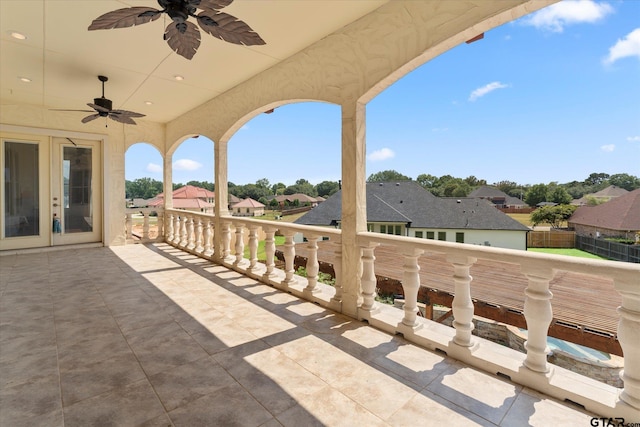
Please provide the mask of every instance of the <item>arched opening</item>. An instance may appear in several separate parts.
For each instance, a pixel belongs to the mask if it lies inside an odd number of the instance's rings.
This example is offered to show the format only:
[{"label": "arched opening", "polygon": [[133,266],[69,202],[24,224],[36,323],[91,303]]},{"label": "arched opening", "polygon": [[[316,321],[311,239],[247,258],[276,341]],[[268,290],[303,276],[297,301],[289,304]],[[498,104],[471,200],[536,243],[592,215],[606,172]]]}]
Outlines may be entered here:
[{"label": "arched opening", "polygon": [[210,214],[214,214],[214,164],[213,141],[203,135],[195,137],[190,137],[181,142],[172,155],[172,170],[173,208],[190,211]]},{"label": "arched opening", "polygon": [[158,201],[163,192],[163,158],[161,152],[153,145],[143,142],[130,145],[125,154],[125,195],[126,213],[125,226],[127,240],[134,241],[159,238],[158,233],[158,210],[162,208]]},{"label": "arched opening", "polygon": [[[229,187],[230,199],[237,203],[251,198],[265,206],[265,215],[292,221],[317,204],[318,197],[324,199],[337,191],[341,177],[341,115],[339,106],[321,102],[303,102],[281,106],[268,113],[258,115],[243,125],[231,138],[228,145]],[[229,209],[236,215],[256,215],[245,210]]]}]

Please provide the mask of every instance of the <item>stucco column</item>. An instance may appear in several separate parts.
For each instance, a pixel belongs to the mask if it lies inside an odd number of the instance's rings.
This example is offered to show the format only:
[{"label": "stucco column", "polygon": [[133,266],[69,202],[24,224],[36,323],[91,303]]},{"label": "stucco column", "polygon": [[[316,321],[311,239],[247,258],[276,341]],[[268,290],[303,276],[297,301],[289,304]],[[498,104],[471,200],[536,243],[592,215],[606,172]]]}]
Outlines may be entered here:
[{"label": "stucco column", "polygon": [[164,202],[165,209],[173,207],[172,192],[173,192],[172,175],[172,160],[173,154],[164,154],[163,180]]},{"label": "stucco column", "polygon": [[222,262],[223,252],[222,217],[229,216],[228,205],[228,139],[214,142],[214,170],[215,180],[214,237],[214,252],[213,256],[215,261]]},{"label": "stucco column", "polygon": [[357,317],[357,309],[362,300],[360,278],[361,249],[357,242],[357,233],[366,231],[366,170],[365,157],[366,153],[365,130],[365,105],[355,102],[342,105],[342,213],[341,217],[342,227],[342,264],[341,279],[343,288],[342,299],[342,312],[353,317]]}]

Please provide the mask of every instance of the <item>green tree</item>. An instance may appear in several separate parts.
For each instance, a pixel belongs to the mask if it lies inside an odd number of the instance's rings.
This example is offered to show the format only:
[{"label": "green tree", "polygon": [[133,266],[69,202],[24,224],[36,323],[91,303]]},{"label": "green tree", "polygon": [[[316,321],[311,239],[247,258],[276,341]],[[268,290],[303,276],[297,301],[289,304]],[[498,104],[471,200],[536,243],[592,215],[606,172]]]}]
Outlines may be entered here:
[{"label": "green tree", "polygon": [[620,174],[615,174],[610,176],[608,180],[608,185],[614,185],[621,188],[625,189],[629,191],[632,191],[640,187],[640,178],[630,175],[626,173],[622,173]]},{"label": "green tree", "polygon": [[270,205],[271,209],[275,209],[278,208],[279,204],[278,201],[274,198],[269,201],[269,207]]},{"label": "green tree", "polygon": [[275,184],[271,187],[271,191],[273,195],[283,195],[286,188],[286,186],[284,183],[280,182],[276,184]]},{"label": "green tree", "polygon": [[284,195],[288,195],[300,193],[313,197],[317,196],[316,188],[305,179],[298,179],[294,185],[287,187],[284,191]]},{"label": "green tree", "polygon": [[544,206],[533,211],[530,216],[530,221],[534,227],[540,224],[550,224],[552,228],[560,228],[564,222],[568,220],[575,211],[578,206],[568,205],[557,205],[555,206]]},{"label": "green tree", "polygon": [[264,178],[257,180],[255,184],[257,185],[256,186],[263,188],[268,189],[270,188],[270,184],[268,179],[267,178]]},{"label": "green tree", "polygon": [[417,176],[416,181],[420,185],[424,188],[428,190],[429,190],[435,186],[433,185],[437,182],[438,178],[436,176],[428,174],[421,174]]},{"label": "green tree", "polygon": [[538,203],[542,202],[547,201],[547,185],[543,184],[538,184],[531,187],[527,192],[525,196],[525,201],[528,205],[533,207],[537,205]]},{"label": "green tree", "polygon": [[519,189],[520,185],[518,183],[511,181],[504,180],[493,184],[496,188],[505,193],[511,195],[514,190]]},{"label": "green tree", "polygon": [[548,196],[548,200],[555,203],[562,204],[567,204],[571,202],[572,196],[562,187],[556,187]]},{"label": "green tree", "polygon": [[591,173],[587,179],[585,179],[584,183],[590,186],[598,186],[606,182],[606,181],[609,177],[609,175],[605,173]]},{"label": "green tree", "polygon": [[145,177],[146,178],[139,178],[133,181],[125,181],[125,194],[128,199],[135,198],[149,199],[154,197],[163,191],[163,183],[160,181]]},{"label": "green tree", "polygon": [[323,181],[316,185],[316,190],[318,195],[326,198],[336,193],[339,189],[339,183],[335,181]]},{"label": "green tree", "polygon": [[394,170],[387,170],[371,174],[367,180],[367,182],[381,182],[402,181],[411,181],[411,178],[404,175]]},{"label": "green tree", "polygon": [[185,185],[189,185],[197,187],[206,189],[210,191],[214,191],[214,183],[213,183],[206,181],[198,181],[192,180],[194,181],[190,181]]}]

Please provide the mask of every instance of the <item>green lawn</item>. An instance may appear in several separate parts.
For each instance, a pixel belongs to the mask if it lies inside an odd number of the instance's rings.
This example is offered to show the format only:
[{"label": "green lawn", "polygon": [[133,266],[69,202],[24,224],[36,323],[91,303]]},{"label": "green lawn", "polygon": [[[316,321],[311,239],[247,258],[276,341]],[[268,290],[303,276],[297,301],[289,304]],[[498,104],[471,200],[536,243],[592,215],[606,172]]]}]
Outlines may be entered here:
[{"label": "green lawn", "polygon": [[[258,241],[257,257],[259,261],[265,261],[266,259],[265,245],[265,241]],[[285,242],[285,236],[275,236],[274,240],[276,245],[283,245]],[[248,259],[250,255],[248,244],[244,251],[244,257]]]},{"label": "green lawn", "polygon": [[606,260],[607,259],[602,257],[577,249],[572,249],[550,248],[527,248],[528,251],[545,253],[563,255],[578,257],[587,258],[598,259],[602,259]]}]

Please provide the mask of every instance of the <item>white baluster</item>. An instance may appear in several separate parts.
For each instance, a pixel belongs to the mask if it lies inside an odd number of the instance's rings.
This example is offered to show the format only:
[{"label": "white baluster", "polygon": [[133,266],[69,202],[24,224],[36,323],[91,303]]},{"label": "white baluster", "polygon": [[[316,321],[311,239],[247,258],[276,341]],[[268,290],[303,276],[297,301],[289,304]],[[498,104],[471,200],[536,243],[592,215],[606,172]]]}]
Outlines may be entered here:
[{"label": "white baluster", "polygon": [[527,340],[524,345],[527,351],[527,355],[524,364],[526,367],[536,372],[544,373],[549,372],[549,367],[547,363],[547,355],[550,351],[547,345],[548,330],[553,317],[551,302],[550,301],[553,295],[549,290],[549,283],[553,276],[553,270],[546,268],[527,268],[523,267],[523,272],[528,280],[528,286],[525,290],[524,314],[527,325]]},{"label": "white baluster", "polygon": [[180,229],[181,239],[178,245],[184,248],[188,245],[189,240],[188,227],[189,218],[187,214],[181,214],[181,227]]},{"label": "white baluster", "polygon": [[459,255],[453,255],[446,258],[454,266],[454,273],[453,278],[455,286],[454,297],[452,305],[452,309],[454,318],[453,325],[456,330],[456,334],[452,341],[461,346],[468,347],[473,346],[472,333],[474,326],[473,322],[474,310],[474,306],[471,298],[470,287],[472,279],[469,273],[470,268],[477,260],[476,258]]},{"label": "white baluster", "polygon": [[274,273],[275,261],[274,263],[275,249],[275,242],[274,237],[276,229],[277,228],[265,226],[263,230],[266,236],[265,241],[266,270],[263,276],[263,280],[268,284]]},{"label": "white baluster", "polygon": [[157,211],[157,231],[156,240],[159,241],[163,241],[164,239],[164,226],[165,216],[163,211]]},{"label": "white baluster", "polygon": [[375,274],[375,258],[374,254],[375,248],[380,245],[377,243],[371,243],[361,247],[361,257],[362,269],[361,282],[363,301],[360,309],[367,311],[372,311],[376,305],[375,301],[377,282]]},{"label": "white baluster", "polygon": [[174,214],[170,212],[168,212],[167,219],[167,223],[168,227],[167,228],[167,232],[166,241],[169,243],[173,241],[174,237],[174,223],[173,225],[174,219]]},{"label": "white baluster", "polygon": [[204,250],[203,255],[210,258],[213,254],[212,245],[212,235],[213,237],[212,228],[212,223],[211,219],[207,217],[204,221],[205,221],[204,240]]},{"label": "white baluster", "polygon": [[257,254],[258,248],[258,233],[259,225],[251,224],[248,226],[249,230],[249,253],[250,251],[249,259],[250,265],[249,263],[248,271],[253,271],[257,266],[258,258]]},{"label": "white baluster", "polygon": [[307,281],[307,285],[304,290],[306,293],[312,293],[316,289],[318,272],[319,272],[318,251],[318,246],[317,242],[320,237],[319,235],[312,233],[305,233],[305,237],[307,237],[307,242],[308,256],[306,265]]},{"label": "white baluster", "polygon": [[236,235],[235,248],[235,260],[233,264],[234,266],[238,266],[244,258],[244,242],[243,238],[244,232],[244,225],[241,223],[236,223],[235,226],[236,230],[235,237]]},{"label": "white baluster", "polygon": [[412,327],[416,325],[417,311],[418,313],[417,302],[417,297],[420,284],[419,272],[420,268],[417,261],[419,256],[424,252],[420,249],[410,249],[404,252],[404,258],[402,287],[403,287],[405,301],[404,308],[404,317],[401,323],[407,326]]},{"label": "white baluster", "polygon": [[142,237],[141,241],[145,242],[149,240],[149,213],[150,212],[147,211],[143,212],[143,220]]},{"label": "white baluster", "polygon": [[614,285],[616,289],[622,297],[622,304],[617,310],[620,317],[618,325],[618,339],[624,355],[624,370],[619,374],[624,383],[624,387],[620,395],[620,399],[637,410],[640,410],[640,289],[638,286],[638,277],[631,272],[629,272],[626,277],[622,277],[614,279]]},{"label": "white baluster", "polygon": [[295,244],[293,240],[295,231],[289,230],[284,230],[285,242],[284,246],[285,268],[285,277],[282,282],[282,285],[286,288],[296,283],[296,279],[294,276]]},{"label": "white baluster", "polygon": [[191,250],[195,249],[195,240],[194,221],[194,217],[193,215],[189,215],[187,223],[187,237],[188,235],[187,241],[188,241],[186,249]]},{"label": "white baluster", "polygon": [[126,213],[125,218],[125,222],[126,238],[127,240],[132,239],[132,213]]},{"label": "white baluster", "polygon": [[195,252],[199,254],[201,254],[202,253],[204,249],[203,244],[203,220],[200,216],[195,218],[196,224],[196,237]]},{"label": "white baluster", "polygon": [[175,217],[174,230],[174,237],[173,242],[175,246],[179,246],[180,242],[182,239],[181,235],[182,229],[182,222],[183,218],[179,214],[175,214],[174,217]]},{"label": "white baluster", "polygon": [[227,220],[222,222],[222,246],[223,244],[222,253],[222,261],[225,262],[230,255],[231,249],[230,247],[231,243],[231,232],[230,228],[231,224],[231,221]]}]

